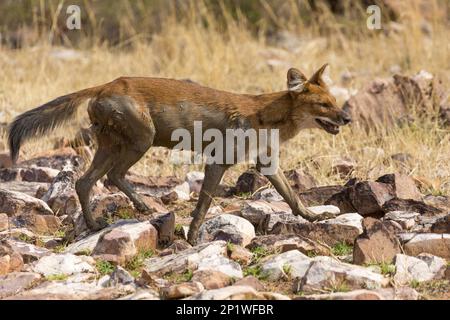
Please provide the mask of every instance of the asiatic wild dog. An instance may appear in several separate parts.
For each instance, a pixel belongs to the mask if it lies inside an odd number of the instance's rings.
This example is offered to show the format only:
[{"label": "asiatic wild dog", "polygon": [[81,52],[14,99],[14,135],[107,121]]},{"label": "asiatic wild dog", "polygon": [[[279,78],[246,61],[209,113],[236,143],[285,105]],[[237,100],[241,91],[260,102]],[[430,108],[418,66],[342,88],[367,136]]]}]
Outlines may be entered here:
[{"label": "asiatic wild dog", "polygon": [[[90,192],[96,181],[106,174],[115,185],[130,198],[137,209],[143,211],[149,210],[144,202],[124,178],[126,173],[146,152],[152,145],[173,148],[177,143],[171,139],[171,134],[175,129],[182,128],[192,131],[194,121],[201,121],[205,129],[212,128],[218,129],[225,134],[227,128],[279,129],[280,143],[295,136],[303,128],[320,128],[332,134],[339,134],[339,126],[347,124],[351,121],[350,117],[338,107],[335,100],[322,79],[322,75],[327,65],[323,65],[309,80],[298,69],[292,68],[287,73],[288,90],[274,93],[255,95],[230,93],[213,89],[185,81],[158,78],[122,77],[106,84],[65,95],[20,115],[11,123],[8,132],[8,141],[13,162],[17,161],[21,144],[29,138],[42,135],[74,118],[77,109],[85,100],[90,99],[87,110],[91,123],[91,127],[97,138],[98,149],[89,169],[76,183],[76,190],[88,227],[95,230],[102,228],[101,222],[93,220],[89,205]],[[213,163],[205,165],[205,178],[193,216],[188,236],[190,244],[196,242],[199,228],[212,201],[212,197],[226,170],[230,165]],[[266,176],[289,205],[293,213],[312,221],[316,218],[301,202],[290,186],[282,171],[278,168],[275,173]],[[260,171],[263,165],[257,161],[256,166]]]}]

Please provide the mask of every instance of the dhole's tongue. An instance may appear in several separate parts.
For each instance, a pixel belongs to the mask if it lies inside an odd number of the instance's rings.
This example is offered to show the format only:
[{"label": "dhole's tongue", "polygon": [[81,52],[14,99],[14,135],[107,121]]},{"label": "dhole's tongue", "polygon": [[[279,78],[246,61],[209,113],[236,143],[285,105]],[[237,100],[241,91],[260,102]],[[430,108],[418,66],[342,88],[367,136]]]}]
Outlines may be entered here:
[{"label": "dhole's tongue", "polygon": [[326,131],[331,134],[335,135],[339,133],[339,126],[325,120],[319,119],[315,119],[316,122]]}]

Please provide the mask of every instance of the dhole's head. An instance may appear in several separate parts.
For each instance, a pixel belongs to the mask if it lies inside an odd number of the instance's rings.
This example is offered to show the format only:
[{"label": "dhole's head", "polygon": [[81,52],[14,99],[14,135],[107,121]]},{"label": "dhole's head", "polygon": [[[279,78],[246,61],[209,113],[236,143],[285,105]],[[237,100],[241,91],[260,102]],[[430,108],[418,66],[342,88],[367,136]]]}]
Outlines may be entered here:
[{"label": "dhole's head", "polygon": [[323,73],[327,66],[326,64],[317,70],[311,78],[307,79],[302,72],[294,68],[289,69],[287,76],[288,89],[293,100],[293,110],[292,114],[294,121],[298,121],[299,125],[304,128],[320,128],[334,135],[339,133],[339,127],[347,124],[351,121],[351,117],[337,106],[335,97],[330,93],[328,88],[322,77]]}]

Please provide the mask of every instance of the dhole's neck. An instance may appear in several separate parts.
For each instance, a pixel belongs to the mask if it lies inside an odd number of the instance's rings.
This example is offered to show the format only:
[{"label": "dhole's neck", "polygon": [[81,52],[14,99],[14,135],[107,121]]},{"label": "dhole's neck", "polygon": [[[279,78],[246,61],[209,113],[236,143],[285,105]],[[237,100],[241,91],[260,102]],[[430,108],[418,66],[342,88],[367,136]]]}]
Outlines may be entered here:
[{"label": "dhole's neck", "polygon": [[250,117],[255,127],[261,128],[280,129],[280,137],[281,141],[288,140],[297,134],[296,126],[292,117],[293,104],[291,94],[287,91],[280,92],[272,93],[253,96],[256,103],[256,112]]}]

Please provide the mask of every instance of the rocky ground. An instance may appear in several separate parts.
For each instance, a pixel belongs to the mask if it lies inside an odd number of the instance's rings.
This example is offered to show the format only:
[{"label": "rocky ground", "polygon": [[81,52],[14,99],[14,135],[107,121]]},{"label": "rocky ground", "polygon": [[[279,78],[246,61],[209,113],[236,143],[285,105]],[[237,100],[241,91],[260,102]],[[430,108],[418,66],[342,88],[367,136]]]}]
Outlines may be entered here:
[{"label": "rocky ground", "polygon": [[[147,177],[130,172],[126,177],[144,197],[152,212],[147,214],[139,213],[128,199],[105,178],[94,187],[91,204],[94,217],[105,219],[109,226],[95,234],[88,231],[74,190],[74,184],[91,155],[89,135],[81,131],[76,143],[62,139],[54,149],[32,159],[22,159],[16,167],[12,167],[7,154],[0,154],[0,278],[0,299],[308,299],[450,299],[450,196],[422,194],[419,188],[424,182],[401,173],[386,174],[373,181],[350,179],[345,185],[319,186],[310,174],[297,169],[287,171],[286,176],[304,203],[319,216],[328,218],[312,224],[294,214],[265,178],[251,170],[242,174],[234,186],[222,185],[201,229],[197,245],[193,247],[185,241],[194,206],[203,181],[202,172],[190,172],[184,177]],[[416,83],[429,78],[423,73],[414,79],[399,78],[387,83],[375,82],[365,91],[349,99],[346,106],[361,123],[370,126],[364,119],[376,119],[384,100],[398,98],[394,105],[398,106],[396,118],[401,119],[404,98],[388,91],[416,90],[426,102],[425,90]],[[333,168],[345,176],[352,172],[355,163],[342,159]]]}]

